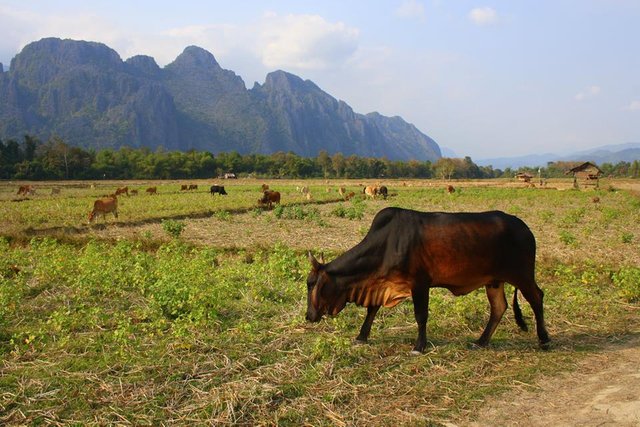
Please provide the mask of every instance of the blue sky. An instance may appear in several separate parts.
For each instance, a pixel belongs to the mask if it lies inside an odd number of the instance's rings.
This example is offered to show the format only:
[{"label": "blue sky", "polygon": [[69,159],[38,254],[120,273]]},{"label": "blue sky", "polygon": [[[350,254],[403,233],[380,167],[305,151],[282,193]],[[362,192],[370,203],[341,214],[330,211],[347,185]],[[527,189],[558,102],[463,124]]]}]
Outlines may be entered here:
[{"label": "blue sky", "polygon": [[7,69],[11,59],[28,43],[48,36],[103,42],[117,51],[123,60],[138,54],[153,56],[161,67],[167,65],[189,45],[201,46],[213,54],[222,67],[238,74],[249,88],[264,81],[266,74],[279,68],[312,81],[329,94],[348,103],[359,113],[377,112],[389,116],[399,115],[458,155],[477,159],[552,152],[559,154],[605,145],[640,141],[640,0],[475,1],[457,0],[227,1],[183,0],[179,2],[150,1],[0,0],[0,60]]}]

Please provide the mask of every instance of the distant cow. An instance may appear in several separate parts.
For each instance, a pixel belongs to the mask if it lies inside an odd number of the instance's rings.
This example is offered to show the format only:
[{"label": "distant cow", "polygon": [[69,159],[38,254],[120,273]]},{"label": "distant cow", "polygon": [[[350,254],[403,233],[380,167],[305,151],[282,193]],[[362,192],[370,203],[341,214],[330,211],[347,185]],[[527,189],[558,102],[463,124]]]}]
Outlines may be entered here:
[{"label": "distant cow", "polygon": [[113,213],[115,218],[118,218],[117,207],[118,203],[117,196],[112,197],[108,197],[96,200],[94,204],[93,210],[89,214],[88,218],[90,223],[92,223],[97,215],[102,215],[104,220],[106,221],[106,213]]},{"label": "distant cow", "polygon": [[375,186],[367,186],[363,189],[363,193],[368,197],[371,197],[373,200],[375,197],[378,193],[378,188]]},{"label": "distant cow", "polygon": [[448,194],[451,194],[455,192],[455,188],[451,185],[448,185],[447,189],[446,189]]},{"label": "distant cow", "polygon": [[196,184],[190,184],[188,188],[188,190],[196,190],[198,189],[198,185]]},{"label": "distant cow", "polygon": [[188,186],[189,185],[183,184],[182,183],[180,191],[184,191],[188,190]]},{"label": "distant cow", "polygon": [[343,198],[345,198],[346,192],[346,191],[345,187],[340,187],[338,190],[339,195]]},{"label": "distant cow", "polygon": [[271,209],[274,203],[279,205],[281,196],[279,192],[275,191],[268,190],[263,193],[263,197],[260,199],[258,199],[258,203],[261,207],[266,205],[269,209]]},{"label": "distant cow", "polygon": [[269,185],[267,184],[262,184],[261,187],[261,191],[263,192],[269,189]]},{"label": "distant cow", "polygon": [[475,213],[429,213],[399,208],[385,208],[376,214],[369,231],[361,242],[329,263],[319,261],[310,253],[311,270],[307,279],[307,321],[317,322],[325,315],[336,315],[350,302],[367,308],[367,315],[356,340],[363,342],[367,341],[376,314],[381,306],[393,307],[408,297],[412,297],[418,330],[414,352],[423,352],[427,344],[426,329],[430,288],[438,287],[447,289],[456,296],[464,295],[484,286],[490,305],[490,319],[476,344],[486,346],[508,306],[503,287],[506,281],[515,287],[512,305],[516,322],[522,330],[528,330],[517,301],[517,292],[521,292],[532,308],[535,316],[539,343],[543,349],[548,348],[550,339],[545,326],[543,311],[543,292],[535,281],[535,261],[536,245],[534,236],[525,223],[517,217],[498,211]]},{"label": "distant cow", "polygon": [[355,192],[352,191],[344,197],[346,201],[353,199],[351,198],[355,197]]},{"label": "distant cow", "polygon": [[31,185],[20,185],[16,195],[34,195],[36,191],[35,192],[35,188]]},{"label": "distant cow", "polygon": [[378,189],[377,193],[380,195],[386,200],[388,196],[388,190],[386,186],[379,186]]},{"label": "distant cow", "polygon": [[212,185],[210,188],[210,193],[212,196],[217,193],[221,195],[227,195],[227,193],[225,190],[224,186],[218,185]]},{"label": "distant cow", "polygon": [[115,195],[118,196],[122,194],[127,194],[125,195],[129,196],[128,186],[124,186],[126,187],[117,188],[115,192]]},{"label": "distant cow", "polygon": [[157,187],[153,186],[155,187],[150,187],[145,190],[149,195],[158,194],[157,191]]}]

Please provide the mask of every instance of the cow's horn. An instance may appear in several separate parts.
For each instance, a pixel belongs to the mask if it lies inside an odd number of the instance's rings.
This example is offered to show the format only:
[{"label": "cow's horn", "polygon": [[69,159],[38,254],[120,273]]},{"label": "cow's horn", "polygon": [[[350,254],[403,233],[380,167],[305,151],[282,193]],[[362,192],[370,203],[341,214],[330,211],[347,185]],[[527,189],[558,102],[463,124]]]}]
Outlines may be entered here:
[{"label": "cow's horn", "polygon": [[320,264],[316,258],[315,258],[311,252],[310,250],[308,253],[308,258],[313,268],[317,270],[320,266]]}]

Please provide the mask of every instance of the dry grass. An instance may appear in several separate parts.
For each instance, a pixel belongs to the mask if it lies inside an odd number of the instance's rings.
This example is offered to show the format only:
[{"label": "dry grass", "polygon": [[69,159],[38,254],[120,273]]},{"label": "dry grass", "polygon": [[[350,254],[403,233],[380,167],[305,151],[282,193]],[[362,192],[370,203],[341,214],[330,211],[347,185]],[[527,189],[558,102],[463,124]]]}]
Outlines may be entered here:
[{"label": "dry grass", "polygon": [[[36,187],[60,186],[63,202],[44,191],[24,202],[12,202],[15,184],[0,185],[1,234],[23,241],[36,234],[74,232],[68,239],[81,244],[45,259],[34,250],[16,260],[24,270],[26,295],[0,335],[3,362],[0,372],[0,423],[8,425],[42,424],[123,425],[433,425],[460,417],[470,419],[486,397],[531,383],[541,375],[571,369],[577,360],[639,332],[636,302],[619,298],[611,276],[621,269],[640,266],[640,204],[635,181],[604,182],[601,190],[572,191],[570,179],[547,183],[551,189],[526,188],[513,181],[454,182],[456,193],[449,195],[444,190],[449,183],[434,181],[385,181],[391,194],[388,200],[361,201],[362,219],[336,217],[336,206],[353,206],[353,202],[337,202],[336,189],[341,186],[356,192],[366,181],[274,181],[267,184],[282,191],[286,208],[312,213],[303,219],[279,219],[274,211],[255,210],[261,180],[240,180],[225,184],[229,198],[214,198],[205,192],[181,194],[177,181],[159,183],[162,195],[124,199],[119,220],[91,227],[82,222],[95,195],[123,183],[113,182],[92,190],[87,183],[36,183]],[[349,306],[338,316],[315,325],[305,324],[304,250],[323,251],[330,258],[359,242],[377,211],[388,205],[424,210],[469,211],[500,209],[517,215],[527,222],[538,240],[538,277],[547,294],[545,302],[554,349],[545,353],[536,349],[534,333],[520,333],[509,311],[487,350],[472,350],[467,345],[478,336],[486,320],[486,298],[480,291],[458,299],[441,290],[432,290],[429,327],[430,350],[420,358],[407,356],[416,331],[410,302],[380,313],[375,323],[370,345],[355,346],[351,343],[364,316],[361,308]],[[216,276],[203,282],[225,285],[225,304],[214,317],[200,323],[168,317],[154,312],[158,300],[151,290],[160,282],[180,281],[185,286],[205,275]],[[105,284],[91,269],[82,273],[99,282],[91,287],[76,279],[78,263],[88,263],[85,244],[91,240],[148,242],[149,247],[171,240],[161,224],[163,219],[182,221],[187,225],[179,240],[195,247],[192,252],[165,255],[151,250],[147,261],[129,260],[124,269],[110,263],[122,249],[116,246],[88,260],[118,276]],[[42,210],[43,223],[22,222],[36,206]],[[0,269],[1,278],[12,285],[23,277]],[[314,198],[308,202],[294,187],[309,185]],[[172,257],[183,257],[180,266],[187,278],[174,273]],[[57,217],[58,202],[79,212]],[[146,282],[145,269],[162,268],[167,266]],[[202,252],[214,248],[213,262]],[[151,183],[128,183],[141,189]],[[207,295],[196,293],[195,302]],[[214,182],[194,182],[203,187]]]}]

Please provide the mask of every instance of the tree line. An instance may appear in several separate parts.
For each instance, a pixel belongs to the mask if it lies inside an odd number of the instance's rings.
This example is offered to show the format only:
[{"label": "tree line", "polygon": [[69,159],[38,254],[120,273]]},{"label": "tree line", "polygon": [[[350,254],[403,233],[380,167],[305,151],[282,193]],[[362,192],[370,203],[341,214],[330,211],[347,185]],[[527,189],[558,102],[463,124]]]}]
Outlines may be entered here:
[{"label": "tree line", "polygon": [[[474,179],[511,177],[520,172],[526,172],[536,177],[552,178],[565,176],[565,172],[577,164],[568,162],[549,162],[546,167],[525,167],[513,170],[509,168],[502,170],[487,166],[478,166],[469,158],[441,158],[435,162],[411,160],[407,161],[394,161],[383,158],[369,158],[339,153],[331,155],[322,150],[316,157],[302,157],[293,153],[253,154],[242,155],[236,152],[217,153],[190,151],[184,152],[124,147],[117,149],[89,150],[68,145],[60,137],[53,137],[44,143],[33,136],[25,135],[22,141],[11,139],[4,141],[0,140],[0,179],[45,180],[86,179],[180,179],[213,178],[228,173],[234,173],[238,176],[252,176],[258,178],[415,178]],[[599,166],[606,176],[640,177],[640,163],[636,160],[632,162],[620,162],[614,165],[606,163]]]}]

